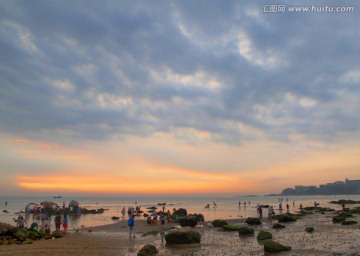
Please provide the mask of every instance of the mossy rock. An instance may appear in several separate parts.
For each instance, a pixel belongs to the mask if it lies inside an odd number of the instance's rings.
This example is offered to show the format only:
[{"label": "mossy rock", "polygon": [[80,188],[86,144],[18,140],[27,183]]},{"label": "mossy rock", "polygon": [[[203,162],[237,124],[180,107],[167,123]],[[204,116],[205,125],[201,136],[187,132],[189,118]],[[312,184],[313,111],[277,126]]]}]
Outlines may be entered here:
[{"label": "mossy rock", "polygon": [[355,221],[347,220],[349,221],[344,221],[340,224],[345,225],[350,225],[357,224],[357,222]]},{"label": "mossy rock", "polygon": [[336,223],[344,222],[346,219],[345,217],[339,216],[334,216],[332,219],[333,222]]},{"label": "mossy rock", "polygon": [[241,228],[240,226],[230,225],[224,225],[223,227],[223,231],[239,231],[240,227]]},{"label": "mossy rock", "polygon": [[34,242],[30,239],[28,238],[26,239],[21,243],[26,244],[31,244]]},{"label": "mossy rock", "polygon": [[263,240],[270,239],[272,238],[272,234],[270,232],[264,231],[261,230],[258,234],[257,236],[257,240],[260,240],[258,241]]},{"label": "mossy rock", "polygon": [[260,225],[261,223],[260,219],[258,218],[252,218],[250,217],[246,219],[246,223],[250,225]]},{"label": "mossy rock", "polygon": [[185,217],[184,217],[179,220],[179,223],[181,227],[196,227],[197,223],[196,217],[195,216],[191,216],[189,215]]},{"label": "mossy rock", "polygon": [[290,246],[286,246],[279,243],[277,243],[273,241],[265,241],[264,244],[264,251],[267,252],[273,253],[273,252],[290,251],[291,249],[291,247]]},{"label": "mossy rock", "polygon": [[281,229],[285,228],[285,226],[281,224],[277,223],[276,222],[273,226],[273,229]]},{"label": "mossy rock", "polygon": [[214,220],[212,223],[213,227],[223,227],[224,225],[228,225],[228,223],[224,220],[216,219],[218,220]]},{"label": "mossy rock", "polygon": [[184,231],[180,230],[178,231],[174,231],[169,233],[165,235],[165,239],[167,244],[183,244],[200,243],[201,239],[201,234],[197,231],[192,230]]},{"label": "mossy rock", "polygon": [[19,228],[16,232],[15,234],[15,238],[19,241],[23,242],[24,241],[31,236],[29,236],[29,231],[27,229],[23,228]]},{"label": "mossy rock", "polygon": [[355,217],[349,212],[351,211],[346,212],[340,211],[342,212],[339,212],[336,216],[347,218]]},{"label": "mossy rock", "polygon": [[254,233],[254,229],[244,226],[240,227],[239,228],[239,234],[240,236],[253,235]]},{"label": "mossy rock", "polygon": [[145,244],[139,252],[138,252],[137,256],[147,256],[154,255],[158,254],[158,250],[157,249],[154,245],[150,244],[146,244],[146,246]]},{"label": "mossy rock", "polygon": [[356,208],[351,209],[350,208],[349,213],[354,214],[360,214],[360,207],[356,207]]},{"label": "mossy rock", "polygon": [[305,230],[307,233],[312,233],[316,230],[312,227],[306,227]]},{"label": "mossy rock", "polygon": [[276,220],[277,219],[279,223],[291,222],[295,222],[296,220],[297,219],[293,216],[289,215],[285,214],[287,215],[280,215],[276,216]]}]

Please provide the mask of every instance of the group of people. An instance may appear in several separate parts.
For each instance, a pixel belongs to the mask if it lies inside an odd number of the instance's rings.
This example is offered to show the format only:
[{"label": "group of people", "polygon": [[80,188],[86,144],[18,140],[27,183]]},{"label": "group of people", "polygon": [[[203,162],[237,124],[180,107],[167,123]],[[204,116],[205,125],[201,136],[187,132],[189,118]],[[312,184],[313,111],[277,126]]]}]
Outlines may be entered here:
[{"label": "group of people", "polygon": [[[31,229],[38,231],[40,226],[41,230],[44,231],[51,228],[50,227],[51,219],[51,215],[47,213],[46,208],[41,205],[35,204],[34,203],[32,207],[29,203],[25,208],[25,219],[21,214],[18,216],[17,225],[19,227],[26,227],[30,218],[30,214],[32,214],[33,221],[30,226]],[[58,212],[56,216],[54,218],[54,222],[56,231],[60,231],[62,225],[64,232],[66,232],[67,231],[69,223],[68,215],[65,212],[62,217],[59,212]],[[39,225],[39,221],[41,222],[41,226]]]},{"label": "group of people", "polygon": [[[268,206],[267,204],[266,208],[268,208],[268,218],[270,219],[274,217],[275,216],[275,212],[273,206]],[[260,205],[259,202],[256,206],[257,212],[260,218],[262,218],[263,214],[263,205]]]}]

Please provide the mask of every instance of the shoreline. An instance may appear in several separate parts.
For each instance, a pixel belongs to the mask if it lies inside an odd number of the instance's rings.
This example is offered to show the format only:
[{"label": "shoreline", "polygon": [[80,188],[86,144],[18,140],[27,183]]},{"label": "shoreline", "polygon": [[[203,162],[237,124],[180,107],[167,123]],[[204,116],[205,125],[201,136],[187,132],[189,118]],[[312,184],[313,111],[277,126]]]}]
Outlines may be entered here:
[{"label": "shoreline", "polygon": [[[304,216],[292,223],[283,223],[287,228],[280,230],[272,229],[272,225],[278,221],[263,218],[260,226],[251,226],[255,231],[255,235],[248,237],[239,237],[238,232],[224,232],[219,228],[199,227],[193,228],[201,233],[201,244],[168,246],[160,234],[156,235],[140,236],[144,233],[155,230],[167,232],[171,229],[180,227],[178,223],[167,224],[163,226],[159,223],[152,225],[148,225],[145,220],[135,220],[135,227],[136,238],[129,239],[128,234],[127,220],[120,220],[116,223],[99,226],[85,227],[75,230],[71,230],[60,239],[35,241],[29,245],[14,245],[0,246],[0,255],[76,255],[92,255],[113,256],[118,255],[135,256],[144,245],[150,243],[157,247],[161,256],[170,255],[230,255],[264,255],[263,244],[257,241],[256,236],[261,229],[273,233],[273,240],[292,247],[292,251],[278,254],[276,255],[319,255],[350,254],[357,255],[360,251],[360,215],[355,213],[352,219],[359,223],[349,226],[332,223],[333,213],[328,212],[324,214],[316,213]],[[238,225],[244,225],[246,218],[239,218],[235,219],[227,219],[229,224]],[[310,226],[315,227],[315,232],[311,234],[305,232],[304,229]]]}]

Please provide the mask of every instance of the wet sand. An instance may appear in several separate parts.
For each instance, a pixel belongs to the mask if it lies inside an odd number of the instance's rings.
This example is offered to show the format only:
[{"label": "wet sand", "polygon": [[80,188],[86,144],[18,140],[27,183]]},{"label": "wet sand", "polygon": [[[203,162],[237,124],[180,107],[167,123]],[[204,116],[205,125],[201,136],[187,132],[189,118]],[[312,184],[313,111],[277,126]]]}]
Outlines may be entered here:
[{"label": "wet sand", "polygon": [[[121,221],[114,224],[90,228],[84,228],[77,231],[69,231],[62,239],[34,241],[32,245],[16,245],[0,246],[0,255],[100,255],[105,256],[126,255],[131,256],[136,255],[143,245],[150,243],[156,246],[159,250],[159,255],[192,255],[196,256],[207,255],[264,255],[263,244],[257,241],[256,236],[260,230],[266,230],[271,232],[273,236],[272,240],[292,247],[292,251],[275,254],[279,255],[360,255],[360,216],[355,214],[351,220],[356,220],[358,224],[347,226],[332,223],[333,213],[320,214],[320,213],[305,216],[293,223],[285,223],[286,228],[279,230],[272,229],[272,225],[278,221],[263,219],[263,223],[258,226],[252,226],[255,230],[255,236],[245,237],[239,237],[238,232],[223,232],[218,228],[205,228],[201,227],[195,228],[202,234],[201,244],[174,246],[167,246],[161,235],[143,237],[140,235],[148,231],[157,230],[166,232],[175,227],[181,228],[175,224],[168,224],[164,227],[159,224],[153,225],[148,225],[142,220],[136,221],[135,231],[137,235],[135,239],[129,239],[126,221]],[[244,224],[244,219],[228,220],[230,224]],[[311,234],[304,232],[305,228],[310,226],[315,227],[315,232]]]}]

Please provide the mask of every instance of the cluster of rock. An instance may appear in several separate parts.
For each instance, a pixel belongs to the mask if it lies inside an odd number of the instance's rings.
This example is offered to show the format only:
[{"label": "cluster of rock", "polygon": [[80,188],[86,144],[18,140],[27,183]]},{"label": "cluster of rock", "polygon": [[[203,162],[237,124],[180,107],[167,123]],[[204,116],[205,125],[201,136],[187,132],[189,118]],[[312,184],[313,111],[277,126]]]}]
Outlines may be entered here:
[{"label": "cluster of rock", "polygon": [[[59,205],[53,202],[49,201],[44,201],[40,203],[40,204],[48,215],[55,215],[59,213],[62,214],[66,213],[71,215],[72,214],[99,214],[104,213],[107,209],[100,208],[98,209],[93,209],[81,208],[79,202],[75,200],[71,200],[68,205],[68,207],[62,208],[59,207]],[[37,213],[33,210],[30,210],[30,213]]]},{"label": "cluster of rock", "polygon": [[0,223],[0,237],[4,238],[0,240],[0,245],[19,244],[32,244],[34,240],[46,239],[61,238],[63,234],[57,233],[55,232],[51,234],[49,229],[44,232],[31,229],[14,227],[8,224],[2,223]]}]

